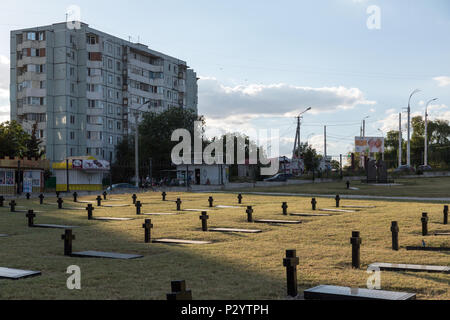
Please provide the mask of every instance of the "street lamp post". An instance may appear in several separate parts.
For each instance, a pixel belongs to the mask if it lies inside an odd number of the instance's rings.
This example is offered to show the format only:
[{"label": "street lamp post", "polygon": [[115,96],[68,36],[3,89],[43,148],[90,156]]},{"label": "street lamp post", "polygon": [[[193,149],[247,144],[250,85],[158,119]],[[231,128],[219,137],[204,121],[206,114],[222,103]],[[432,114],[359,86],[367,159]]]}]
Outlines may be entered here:
[{"label": "street lamp post", "polygon": [[302,113],[301,112],[297,118],[297,127],[295,140],[294,145],[293,156],[293,160],[296,156],[296,151],[299,152],[300,152],[301,143],[300,136],[300,130],[302,115],[312,109],[310,106],[309,108],[305,109]]},{"label": "street lamp post", "polygon": [[425,110],[425,118],[424,122],[425,126],[424,153],[424,166],[428,166],[428,106],[433,102],[437,100],[438,100],[438,98],[434,98],[427,102]]},{"label": "street lamp post", "polygon": [[422,90],[416,89],[411,93],[409,98],[407,111],[408,113],[408,117],[407,122],[408,120],[407,133],[407,165],[409,166],[411,165],[410,150],[410,128],[411,130],[410,121],[411,109],[410,104],[412,96],[417,93],[421,91]]},{"label": "street lamp post", "polygon": [[139,189],[139,145],[138,141],[139,137],[138,131],[139,109],[150,103],[150,100],[143,104],[138,108],[134,110],[135,120],[135,127],[136,125],[135,132],[135,175],[136,185]]}]

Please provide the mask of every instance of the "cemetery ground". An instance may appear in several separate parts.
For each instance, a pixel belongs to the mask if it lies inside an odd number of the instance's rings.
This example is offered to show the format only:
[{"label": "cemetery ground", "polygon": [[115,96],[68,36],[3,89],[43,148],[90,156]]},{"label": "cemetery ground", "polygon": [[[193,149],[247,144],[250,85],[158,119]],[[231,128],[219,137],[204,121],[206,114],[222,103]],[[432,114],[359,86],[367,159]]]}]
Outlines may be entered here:
[{"label": "cemetery ground", "polygon": [[[298,274],[299,292],[323,284],[365,288],[369,274],[365,271],[370,263],[381,262],[450,266],[450,252],[406,251],[405,246],[421,246],[424,239],[427,246],[450,246],[450,238],[434,236],[436,231],[449,231],[449,225],[443,225],[443,204],[435,203],[377,201],[373,200],[341,200],[341,205],[376,206],[359,211],[338,213],[328,212],[332,216],[302,217],[282,215],[281,202],[288,202],[288,213],[311,213],[311,197],[276,197],[244,194],[242,204],[238,205],[235,194],[169,193],[164,203],[160,193],[138,193],[138,200],[143,202],[142,213],[176,213],[176,198],[182,198],[181,209],[208,209],[208,227],[225,227],[263,230],[258,234],[201,232],[200,212],[182,210],[179,215],[137,216],[130,194],[108,195],[121,201],[105,201],[101,204],[131,204],[129,207],[98,207],[94,203],[93,217],[126,217],[135,219],[128,221],[107,221],[88,220],[86,210],[57,209],[55,205],[40,205],[35,195],[31,200],[17,200],[21,210],[33,209],[41,212],[36,214],[35,222],[79,226],[74,229],[73,251],[93,250],[144,255],[141,259],[125,260],[82,258],[64,256],[62,235],[65,230],[29,228],[24,212],[11,213],[5,200],[5,207],[0,208],[0,233],[10,235],[0,239],[0,267],[42,271],[41,276],[13,281],[0,279],[0,299],[165,299],[172,280],[185,280],[195,300],[210,299],[224,300],[286,299],[286,270],[282,264],[287,249],[296,249],[299,259]],[[450,299],[450,275],[437,273],[391,272],[381,271],[381,289],[386,290],[416,293],[418,299]],[[152,239],[164,238],[213,241],[205,245],[184,245],[144,243],[144,219],[152,219]],[[353,231],[360,231],[362,239],[361,252],[361,270],[351,269],[351,249],[350,238]],[[301,220],[303,224],[281,225],[247,223],[246,205],[254,206],[253,219]],[[66,288],[67,268],[72,265],[81,267],[81,290],[70,290]],[[398,221],[399,227],[400,251],[393,251],[391,247],[391,221]],[[421,233],[421,212],[428,212],[430,219],[428,226],[430,236],[423,237]],[[335,199],[317,198],[317,208],[335,208]],[[68,195],[64,200],[63,207],[86,207],[87,203],[74,203]],[[214,196],[214,205],[237,206],[242,208],[209,208],[208,196]],[[95,195],[79,197],[80,201],[95,200]],[[44,203],[56,203],[56,196],[44,199]]]},{"label": "cemetery ground", "polygon": [[364,183],[360,181],[350,181],[350,186],[358,190],[346,189],[345,184],[347,180],[344,177],[343,181],[335,182],[293,185],[260,187],[248,189],[243,189],[240,191],[257,192],[291,193],[314,194],[324,194],[359,195],[381,196],[396,197],[410,197],[433,198],[450,197],[450,177],[416,178],[396,178],[393,185],[378,185],[370,183]]}]

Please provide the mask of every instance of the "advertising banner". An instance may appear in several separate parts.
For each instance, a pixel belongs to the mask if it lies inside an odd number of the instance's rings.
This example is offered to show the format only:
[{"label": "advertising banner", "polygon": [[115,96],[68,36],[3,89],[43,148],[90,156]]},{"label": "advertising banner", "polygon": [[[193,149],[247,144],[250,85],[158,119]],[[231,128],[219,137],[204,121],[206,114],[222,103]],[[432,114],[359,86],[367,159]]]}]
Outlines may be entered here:
[{"label": "advertising banner", "polygon": [[384,138],[380,137],[355,137],[355,152],[358,153],[384,153]]}]

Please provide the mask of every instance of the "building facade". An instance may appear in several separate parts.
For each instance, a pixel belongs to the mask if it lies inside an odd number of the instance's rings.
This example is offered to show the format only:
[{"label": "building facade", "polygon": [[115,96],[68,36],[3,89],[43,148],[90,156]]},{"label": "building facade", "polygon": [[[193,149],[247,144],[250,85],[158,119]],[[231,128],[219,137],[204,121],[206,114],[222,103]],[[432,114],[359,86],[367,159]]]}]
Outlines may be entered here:
[{"label": "building facade", "polygon": [[[11,31],[11,77],[10,86],[11,120],[17,120],[30,134],[34,123],[38,123],[38,135],[43,140],[47,158],[52,162],[58,162],[68,157],[85,156],[93,156],[99,159],[114,161],[115,155],[115,147],[125,136],[135,131],[135,115],[140,117],[147,111],[161,112],[172,107],[191,109],[197,112],[197,77],[195,72],[187,66],[186,62],[155,51],[142,44],[129,42],[94,29],[83,23],[76,29],[68,28],[67,23],[59,23],[54,25]],[[144,102],[151,101],[143,107]]]}]

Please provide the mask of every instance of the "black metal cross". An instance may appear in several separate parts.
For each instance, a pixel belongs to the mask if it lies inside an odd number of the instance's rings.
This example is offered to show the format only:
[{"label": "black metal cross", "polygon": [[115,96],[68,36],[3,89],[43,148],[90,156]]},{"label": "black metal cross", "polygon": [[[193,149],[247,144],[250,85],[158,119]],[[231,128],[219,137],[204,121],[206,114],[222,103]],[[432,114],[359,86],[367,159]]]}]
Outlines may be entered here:
[{"label": "black metal cross", "polygon": [[429,221],[428,214],[426,213],[422,213],[421,221],[422,223],[422,236],[427,236],[428,234],[428,219]]},{"label": "black metal cross", "polygon": [[40,205],[44,204],[43,203],[44,198],[45,198],[43,194],[40,194],[39,197],[40,201]]},{"label": "black metal cross", "polygon": [[316,209],[317,202],[315,198],[312,198],[311,205],[312,203],[312,210],[315,211]]},{"label": "black metal cross", "polygon": [[27,214],[26,215],[27,219],[28,217],[28,225],[29,227],[33,227],[34,225],[34,219],[36,216],[36,215],[33,210],[29,210]]},{"label": "black metal cross", "polygon": [[11,213],[12,212],[15,212],[15,206],[17,205],[15,201],[16,200],[12,200],[9,204]]},{"label": "black metal cross", "polygon": [[133,194],[132,196],[133,204],[136,204],[136,200],[137,198],[136,194]]},{"label": "black metal cross", "polygon": [[353,231],[352,234],[352,238],[351,236],[350,242],[352,245],[352,268],[359,269],[360,267],[360,247],[362,243],[362,240],[360,236],[360,232],[358,231]]},{"label": "black metal cross", "polygon": [[297,272],[297,267],[299,264],[299,259],[296,255],[296,250],[287,250],[286,253],[286,258],[283,259],[283,266],[286,267],[287,283],[287,292],[288,296],[295,297],[298,295]]},{"label": "black metal cross", "polygon": [[212,209],[213,205],[214,200],[212,196],[210,196],[208,200],[209,204],[209,208],[210,206]]},{"label": "black metal cross", "polygon": [[450,206],[446,205],[445,204],[443,212],[444,216],[444,219],[443,224],[446,225],[448,224],[448,215],[449,207]]},{"label": "black metal cross", "polygon": [[180,198],[177,198],[176,203],[177,209],[175,210],[180,211],[181,211],[181,206],[182,202]]},{"label": "black metal cross", "polygon": [[340,206],[340,199],[341,201],[340,195],[336,195],[335,199],[336,203],[336,207],[339,208]]},{"label": "black metal cross", "polygon": [[29,200],[30,200],[31,194],[29,193],[26,194],[26,199]]},{"label": "black metal cross", "polygon": [[92,204],[88,204],[86,208],[86,209],[88,213],[88,220],[92,220],[92,217],[94,208]]},{"label": "black metal cross", "polygon": [[282,205],[283,215],[287,215],[287,212],[288,206],[287,202],[283,202]]},{"label": "black metal cross", "polygon": [[248,206],[246,211],[247,215],[247,221],[249,222],[253,222],[253,217],[252,215],[254,211],[253,210],[252,206]]},{"label": "black metal cross", "polygon": [[62,205],[64,201],[63,200],[62,198],[58,198],[57,202],[58,204],[58,209],[62,209]]},{"label": "black metal cross", "polygon": [[74,192],[73,195],[73,201],[76,202],[77,202],[77,198],[78,196],[77,192]]},{"label": "black metal cross", "polygon": [[399,237],[398,239],[399,229],[398,222],[396,221],[392,221],[391,225],[392,239],[392,250],[397,251],[399,250]]},{"label": "black metal cross", "polygon": [[145,222],[142,227],[145,229],[145,243],[151,243],[151,229],[153,228],[153,224],[151,223],[151,219],[145,219]]},{"label": "black metal cross", "polygon": [[136,207],[136,214],[139,215],[141,214],[141,209],[142,205],[140,201],[137,201],[135,205]]},{"label": "black metal cross", "polygon": [[242,204],[242,200],[243,198],[242,194],[239,194],[237,198],[238,198],[238,203],[241,204]]},{"label": "black metal cross", "polygon": [[185,280],[180,280],[182,281],[172,281],[171,284],[171,292],[166,295],[167,296],[167,300],[192,300],[192,294],[191,290],[187,290],[186,288],[186,284]]},{"label": "black metal cross", "polygon": [[200,216],[200,219],[202,223],[202,231],[207,232],[208,230],[207,221],[209,218],[208,214],[206,213],[208,212],[202,212]]},{"label": "black metal cross", "polygon": [[346,184],[347,189],[350,189],[350,181],[347,181]]},{"label": "black metal cross", "polygon": [[107,200],[107,193],[105,190],[103,193],[103,199],[106,200]]},{"label": "black metal cross", "polygon": [[162,201],[166,201],[167,192],[166,194],[165,190],[163,193],[162,191]]},{"label": "black metal cross", "polygon": [[64,240],[64,255],[66,256],[70,256],[72,253],[72,241],[75,240],[75,235],[72,234],[72,230],[70,229],[66,229],[65,232],[65,234],[61,235],[61,239]]},{"label": "black metal cross", "polygon": [[56,195],[58,199],[60,195],[60,191],[56,191]]},{"label": "black metal cross", "polygon": [[97,207],[98,205],[100,208],[102,200],[101,196],[99,196],[96,198],[97,203]]},{"label": "black metal cross", "polygon": [[0,207],[3,207],[4,205],[5,198],[2,196],[0,196]]}]

